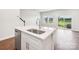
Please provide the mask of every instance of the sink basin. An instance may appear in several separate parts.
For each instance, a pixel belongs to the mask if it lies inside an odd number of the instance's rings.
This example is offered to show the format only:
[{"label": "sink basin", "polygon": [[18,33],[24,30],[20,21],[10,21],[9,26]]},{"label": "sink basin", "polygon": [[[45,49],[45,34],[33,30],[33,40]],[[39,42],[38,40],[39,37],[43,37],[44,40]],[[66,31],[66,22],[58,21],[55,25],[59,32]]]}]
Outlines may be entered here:
[{"label": "sink basin", "polygon": [[45,33],[45,31],[34,29],[28,29],[27,31],[37,34],[41,34]]}]

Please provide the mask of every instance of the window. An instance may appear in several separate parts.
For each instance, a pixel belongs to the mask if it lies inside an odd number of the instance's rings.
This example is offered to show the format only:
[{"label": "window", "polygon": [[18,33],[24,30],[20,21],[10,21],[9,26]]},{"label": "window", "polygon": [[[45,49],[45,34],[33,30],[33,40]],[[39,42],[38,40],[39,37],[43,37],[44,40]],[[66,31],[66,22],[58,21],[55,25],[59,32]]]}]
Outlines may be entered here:
[{"label": "window", "polygon": [[58,20],[58,26],[63,28],[67,28],[70,29],[71,27],[71,18],[69,17],[59,17]]},{"label": "window", "polygon": [[45,21],[47,24],[48,20],[48,17],[45,17]]},{"label": "window", "polygon": [[53,17],[52,17],[48,16],[50,17],[45,17],[45,23],[53,23]]},{"label": "window", "polygon": [[53,23],[53,18],[51,16],[49,19],[49,23]]}]

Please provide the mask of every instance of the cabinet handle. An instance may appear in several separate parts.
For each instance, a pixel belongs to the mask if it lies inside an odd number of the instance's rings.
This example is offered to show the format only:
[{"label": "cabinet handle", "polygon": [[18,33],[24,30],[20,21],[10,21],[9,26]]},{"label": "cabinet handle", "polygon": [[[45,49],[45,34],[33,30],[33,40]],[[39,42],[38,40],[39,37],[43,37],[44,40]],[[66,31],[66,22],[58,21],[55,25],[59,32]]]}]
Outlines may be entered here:
[{"label": "cabinet handle", "polygon": [[26,42],[26,49],[30,50],[29,49],[29,43]]}]

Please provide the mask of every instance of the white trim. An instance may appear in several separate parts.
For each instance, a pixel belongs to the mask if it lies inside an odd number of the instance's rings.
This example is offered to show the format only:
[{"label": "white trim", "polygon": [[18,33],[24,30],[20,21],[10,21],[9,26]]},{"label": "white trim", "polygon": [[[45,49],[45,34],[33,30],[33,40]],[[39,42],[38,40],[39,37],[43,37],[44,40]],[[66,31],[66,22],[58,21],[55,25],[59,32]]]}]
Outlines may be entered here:
[{"label": "white trim", "polygon": [[9,36],[7,37],[0,38],[0,41],[13,37],[15,36]]}]

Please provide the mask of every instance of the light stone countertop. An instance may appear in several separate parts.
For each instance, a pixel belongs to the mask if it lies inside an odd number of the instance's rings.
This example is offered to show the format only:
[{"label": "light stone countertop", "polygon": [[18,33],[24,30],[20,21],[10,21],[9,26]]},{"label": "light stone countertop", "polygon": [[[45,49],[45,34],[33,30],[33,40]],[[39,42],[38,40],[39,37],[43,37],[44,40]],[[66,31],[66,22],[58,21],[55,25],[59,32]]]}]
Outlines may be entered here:
[{"label": "light stone countertop", "polygon": [[37,26],[27,26],[23,27],[18,27],[14,28],[17,29],[21,31],[22,32],[26,33],[30,35],[32,35],[40,39],[45,40],[49,35],[54,34],[54,33],[56,29],[57,28],[47,27],[41,27],[40,31],[41,30],[46,32],[45,33],[39,34],[37,34],[27,31],[29,29],[35,29],[39,30],[39,27]]}]

